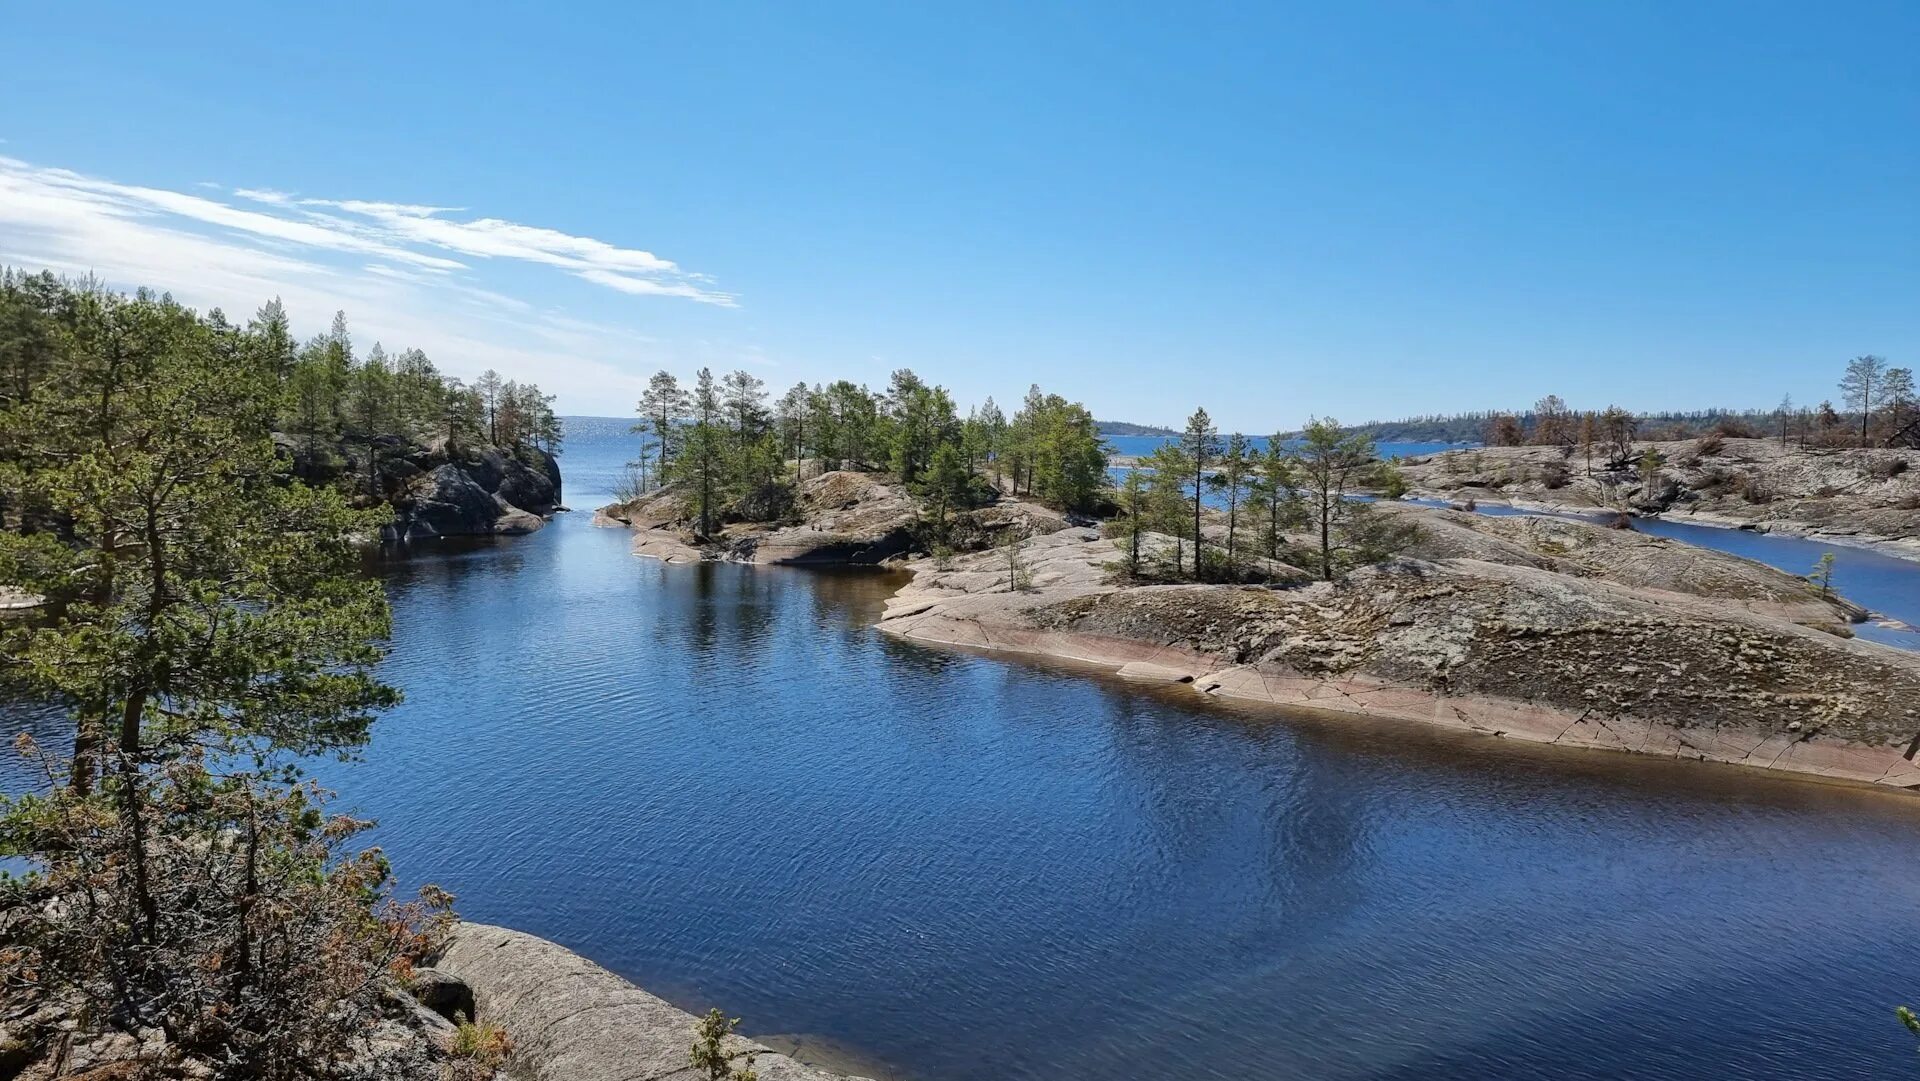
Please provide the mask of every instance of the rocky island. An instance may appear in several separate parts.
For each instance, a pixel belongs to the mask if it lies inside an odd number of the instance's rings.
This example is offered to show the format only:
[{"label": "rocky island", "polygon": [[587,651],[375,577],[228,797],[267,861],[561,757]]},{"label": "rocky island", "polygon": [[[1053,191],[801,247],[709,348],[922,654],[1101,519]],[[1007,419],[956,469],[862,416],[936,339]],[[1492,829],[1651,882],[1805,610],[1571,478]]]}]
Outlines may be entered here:
[{"label": "rocky island", "polygon": [[1506,503],[1519,507],[1588,513],[1615,510],[1720,526],[1802,535],[1833,543],[1871,547],[1891,555],[1920,560],[1920,451],[1908,448],[1841,449],[1803,446],[1774,439],[1724,437],[1713,433],[1691,440],[1635,443],[1624,453],[1596,450],[1591,461],[1573,445],[1463,448],[1403,460],[1398,464],[1412,495],[1456,502]]},{"label": "rocky island", "polygon": [[[1158,583],[1128,579],[1121,564],[1125,522],[1068,515],[1028,500],[996,497],[954,516],[937,555],[925,543],[927,506],[908,489],[881,474],[834,469],[800,483],[790,516],[779,522],[732,522],[703,542],[694,539],[685,493],[672,487],[600,510],[599,522],[633,528],[635,553],[671,561],[722,559],[759,563],[904,565],[915,577],[890,601],[879,628],[904,639],[1087,662],[1130,679],[1188,684],[1200,693],[1274,705],[1419,722],[1544,743],[1725,762],[1896,787],[1920,786],[1920,655],[1854,639],[1850,628],[1866,610],[1758,562],[1628,530],[1552,516],[1491,517],[1403,504],[1378,504],[1373,513],[1405,531],[1407,541],[1394,556],[1325,581],[1283,560],[1254,560],[1260,582]],[[1208,507],[1201,521],[1209,545],[1225,543],[1225,515]],[[1141,538],[1150,555],[1165,556],[1183,542],[1152,531]],[[1285,538],[1295,552],[1310,546],[1311,536]]]},{"label": "rocky island", "polygon": [[1802,581],[1736,557],[1574,522],[1407,511],[1418,518],[1422,537],[1407,554],[1336,581],[1281,587],[1218,585],[1129,586],[1113,582],[1114,545],[1095,529],[1070,529],[1028,540],[1020,546],[1031,584],[1015,590],[1000,552],[913,562],[914,580],[891,601],[879,628],[901,638],[1087,661],[1127,678],[1188,684],[1201,693],[1284,706],[1407,720],[1538,742],[1726,762],[1899,787],[1920,785],[1913,749],[1920,740],[1920,656],[1850,638],[1844,628],[1859,610],[1809,592]]}]

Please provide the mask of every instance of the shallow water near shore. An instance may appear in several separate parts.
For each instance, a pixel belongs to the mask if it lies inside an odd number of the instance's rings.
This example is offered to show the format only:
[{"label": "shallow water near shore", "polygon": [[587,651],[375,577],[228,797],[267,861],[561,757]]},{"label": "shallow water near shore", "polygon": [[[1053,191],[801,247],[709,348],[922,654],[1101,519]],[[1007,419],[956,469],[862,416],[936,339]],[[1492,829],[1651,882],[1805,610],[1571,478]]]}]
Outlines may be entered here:
[{"label": "shallow water near shore", "polygon": [[1305,1078],[1837,1079],[1897,1076],[1913,1066],[1913,1044],[1891,1009],[1920,995],[1905,936],[1920,912],[1920,800],[1721,767],[1528,746],[1408,725],[1232,709],[1180,688],[1142,689],[1068,665],[1024,663],[897,642],[870,628],[898,575],[719,565],[668,566],[630,556],[628,534],[587,524],[629,449],[611,436],[573,441],[564,460],[573,512],[525,539],[414,550],[379,567],[395,603],[395,646],[383,672],[409,700],[380,721],[364,762],[320,766],[347,805],[382,821],[376,833],[404,879],[445,884],[469,916],[551,937],[690,1009],[721,1004],[751,1032],[797,1033],[847,1059],[916,1079]]},{"label": "shallow water near shore", "polygon": [[[1149,691],[1059,665],[1033,665],[894,642],[869,627],[897,577],[722,565],[672,567],[630,557],[624,531],[590,529],[584,510],[520,541],[413,557],[386,568],[399,622],[388,672],[411,700],[383,722],[367,761],[335,773],[344,797],[384,821],[378,835],[407,877],[442,881],[473,916],[547,935],[688,1006],[723,1005],[752,1031],[799,1033],[915,1078],[1303,1077],[1856,1078],[1908,1068],[1913,1048],[1890,1011],[1920,988],[1898,944],[1920,910],[1920,804],[1903,796],[1764,777],[1729,768],[1527,748],[1418,728],[1220,708],[1183,688]],[[589,507],[594,447],[575,444],[567,461],[572,505]]]}]

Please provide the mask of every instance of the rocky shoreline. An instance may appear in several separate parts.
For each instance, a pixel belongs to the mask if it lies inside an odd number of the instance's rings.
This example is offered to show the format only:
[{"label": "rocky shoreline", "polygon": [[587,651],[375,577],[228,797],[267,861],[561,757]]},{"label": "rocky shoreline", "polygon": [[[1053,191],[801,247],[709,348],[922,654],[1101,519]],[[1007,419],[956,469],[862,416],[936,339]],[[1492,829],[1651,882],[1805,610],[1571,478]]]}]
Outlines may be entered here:
[{"label": "rocky shoreline", "polygon": [[[379,1013],[348,1059],[334,1064],[334,1074],[344,1081],[681,1081],[695,1081],[705,1073],[691,1065],[690,1053],[699,1019],[556,943],[512,929],[457,921],[427,966],[413,969],[406,979],[386,979],[379,995]],[[95,1031],[76,1002],[55,999],[0,1013],[0,1076],[28,1081],[51,1081],[63,1077],[109,1079],[161,1077],[190,1081],[221,1076],[214,1066],[178,1052],[158,1029]],[[749,1039],[730,1035],[722,1045],[736,1070],[752,1067],[764,1081],[868,1081],[861,1077],[828,1071]],[[463,1048],[458,1021],[505,1032],[507,1052],[497,1066]]]},{"label": "rocky shoreline", "polygon": [[[1920,657],[1842,636],[1853,612],[1810,594],[1789,577],[1747,561],[1645,536],[1616,553],[1600,527],[1533,519],[1520,529],[1550,530],[1532,546],[1435,515],[1419,555],[1357,572],[1345,581],[1283,588],[1200,585],[1120,585],[1109,581],[1113,544],[1091,530],[1064,530],[1023,545],[1032,590],[1014,592],[998,554],[909,564],[916,577],[890,601],[878,629],[904,639],[1087,662],[1129,679],[1189,685],[1196,693],[1279,707],[1401,720],[1532,742],[1738,764],[1828,779],[1904,788],[1920,787],[1920,769],[1910,757],[1920,738]],[[1586,532],[1605,555],[1582,568],[1561,563],[1567,536]]]},{"label": "rocky shoreline", "polygon": [[[502,1025],[514,1041],[505,1072],[516,1081],[692,1081],[702,1074],[689,1064],[689,1052],[698,1019],[587,959],[555,943],[519,931],[483,924],[459,923],[434,967],[458,979],[471,991],[476,1017]],[[736,1070],[750,1066],[765,1081],[864,1081],[811,1066],[754,1041],[734,1035],[725,1045]]]},{"label": "rocky shoreline", "polygon": [[[1895,448],[1844,450],[1799,447],[1765,439],[1708,437],[1699,440],[1635,443],[1629,460],[1608,462],[1599,450],[1591,466],[1579,451],[1555,446],[1489,447],[1453,450],[1399,461],[1409,496],[1458,504],[1471,501],[1568,514],[1624,513],[1704,525],[1785,534],[1920,561],[1920,451]],[[1658,463],[1650,477],[1641,464],[1649,451]]]},{"label": "rocky shoreline", "polygon": [[[791,511],[775,522],[723,522],[714,537],[703,539],[693,536],[691,502],[683,492],[670,487],[598,509],[592,523],[597,526],[632,530],[634,555],[675,564],[714,560],[769,565],[818,566],[869,566],[902,560],[921,544],[922,506],[901,486],[873,473],[831,469],[798,483]],[[975,547],[991,545],[991,538],[1012,528],[1026,534],[1056,531],[1069,523],[1063,514],[1031,501],[1002,497],[984,507],[953,513],[948,526],[950,533]]]},{"label": "rocky shoreline", "polygon": [[[561,507],[562,477],[555,455],[534,446],[452,445],[442,436],[423,443],[409,443],[395,436],[382,436],[369,447],[347,448],[352,452],[317,463],[295,440],[275,436],[285,453],[300,466],[298,472],[307,482],[337,485],[361,506],[388,505],[394,519],[381,529],[378,541],[390,543],[452,538],[526,534],[540,529]],[[376,465],[368,470],[369,450]]]},{"label": "rocky shoreline", "polygon": [[[902,490],[868,473],[829,472],[802,483],[794,514],[781,523],[733,523],[702,543],[688,533],[684,499],[670,490],[602,509],[595,521],[634,530],[634,553],[675,563],[712,559],[791,564],[904,563],[915,577],[890,600],[878,629],[905,639],[1092,663],[1128,679],[1189,685],[1199,693],[1281,707],[1390,718],[1543,743],[1725,762],[1878,785],[1920,788],[1920,655],[1854,639],[1850,627],[1871,615],[1865,609],[1755,561],[1629,530],[1545,515],[1497,517],[1383,502],[1378,511],[1406,520],[1417,539],[1401,556],[1327,584],[1281,563],[1265,567],[1266,585],[1122,583],[1116,580],[1120,552],[1102,530],[1011,499],[969,513],[970,549],[908,560],[921,510]],[[1173,538],[1151,536],[1148,549],[1172,547]]]}]

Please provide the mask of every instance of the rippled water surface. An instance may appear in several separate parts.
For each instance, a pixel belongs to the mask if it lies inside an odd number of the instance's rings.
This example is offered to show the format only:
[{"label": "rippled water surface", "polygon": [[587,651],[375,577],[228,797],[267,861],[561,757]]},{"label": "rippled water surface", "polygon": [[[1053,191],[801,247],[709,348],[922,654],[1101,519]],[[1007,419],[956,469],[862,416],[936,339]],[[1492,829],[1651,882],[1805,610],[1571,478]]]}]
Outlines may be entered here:
[{"label": "rippled water surface", "polygon": [[[1898,795],[1788,781],[1717,767],[1543,749],[1352,719],[1281,718],[1217,707],[1183,688],[1149,691],[1067,669],[894,643],[869,628],[897,577],[717,565],[671,567],[630,557],[625,533],[591,528],[584,510],[515,542],[424,553],[385,566],[397,622],[387,673],[409,700],[381,721],[365,762],[325,768],[346,801],[383,822],[377,833],[405,877],[448,885],[468,915],[547,935],[692,1008],[721,1003],[753,1032],[805,1033],[855,1050],[873,1069],[926,1080],[1155,1078],[1865,1078],[1908,1075],[1915,1051],[1890,1010],[1920,994],[1908,938],[1920,919],[1920,803]],[[576,438],[565,461],[572,505],[590,508],[626,452],[624,440]]]}]

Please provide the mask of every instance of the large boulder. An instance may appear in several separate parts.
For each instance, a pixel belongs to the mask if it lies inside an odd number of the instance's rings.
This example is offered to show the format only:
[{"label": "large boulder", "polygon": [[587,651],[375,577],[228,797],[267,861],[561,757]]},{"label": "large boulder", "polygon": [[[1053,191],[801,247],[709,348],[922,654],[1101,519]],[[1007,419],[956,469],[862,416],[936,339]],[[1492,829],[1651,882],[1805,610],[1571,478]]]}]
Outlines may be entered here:
[{"label": "large boulder", "polygon": [[914,543],[914,528],[920,517],[919,507],[905,488],[872,474],[850,471],[831,471],[801,482],[795,497],[800,524],[743,536],[736,542],[736,553],[757,563],[798,564],[874,564],[908,551]]},{"label": "large boulder", "polygon": [[1867,617],[1866,610],[1835,595],[1823,595],[1810,588],[1806,580],[1746,558],[1640,532],[1550,515],[1489,516],[1381,503],[1381,510],[1419,525],[1410,554],[1430,559],[1474,559],[1601,579],[1638,588],[1709,598],[1809,626],[1834,630]]},{"label": "large boulder", "polygon": [[495,494],[508,503],[534,515],[552,514],[560,502],[560,479],[553,458],[537,450],[529,450],[523,453],[531,460],[523,460],[518,456],[505,459],[500,479],[494,490]]},{"label": "large boulder", "polygon": [[[521,932],[482,924],[462,923],[456,929],[436,968],[462,980],[472,989],[477,1018],[503,1025],[515,1045],[506,1067],[510,1076],[538,1081],[630,1081],[637,1078],[680,1078],[694,1075],[688,1064],[697,1018],[562,946]],[[766,1081],[844,1081],[843,1076],[810,1067],[742,1037],[730,1037],[725,1044],[738,1067],[750,1065]]]},{"label": "large boulder", "polygon": [[443,536],[491,534],[502,511],[492,494],[459,466],[447,462],[416,478],[398,502],[393,527],[398,539],[411,540]]}]

